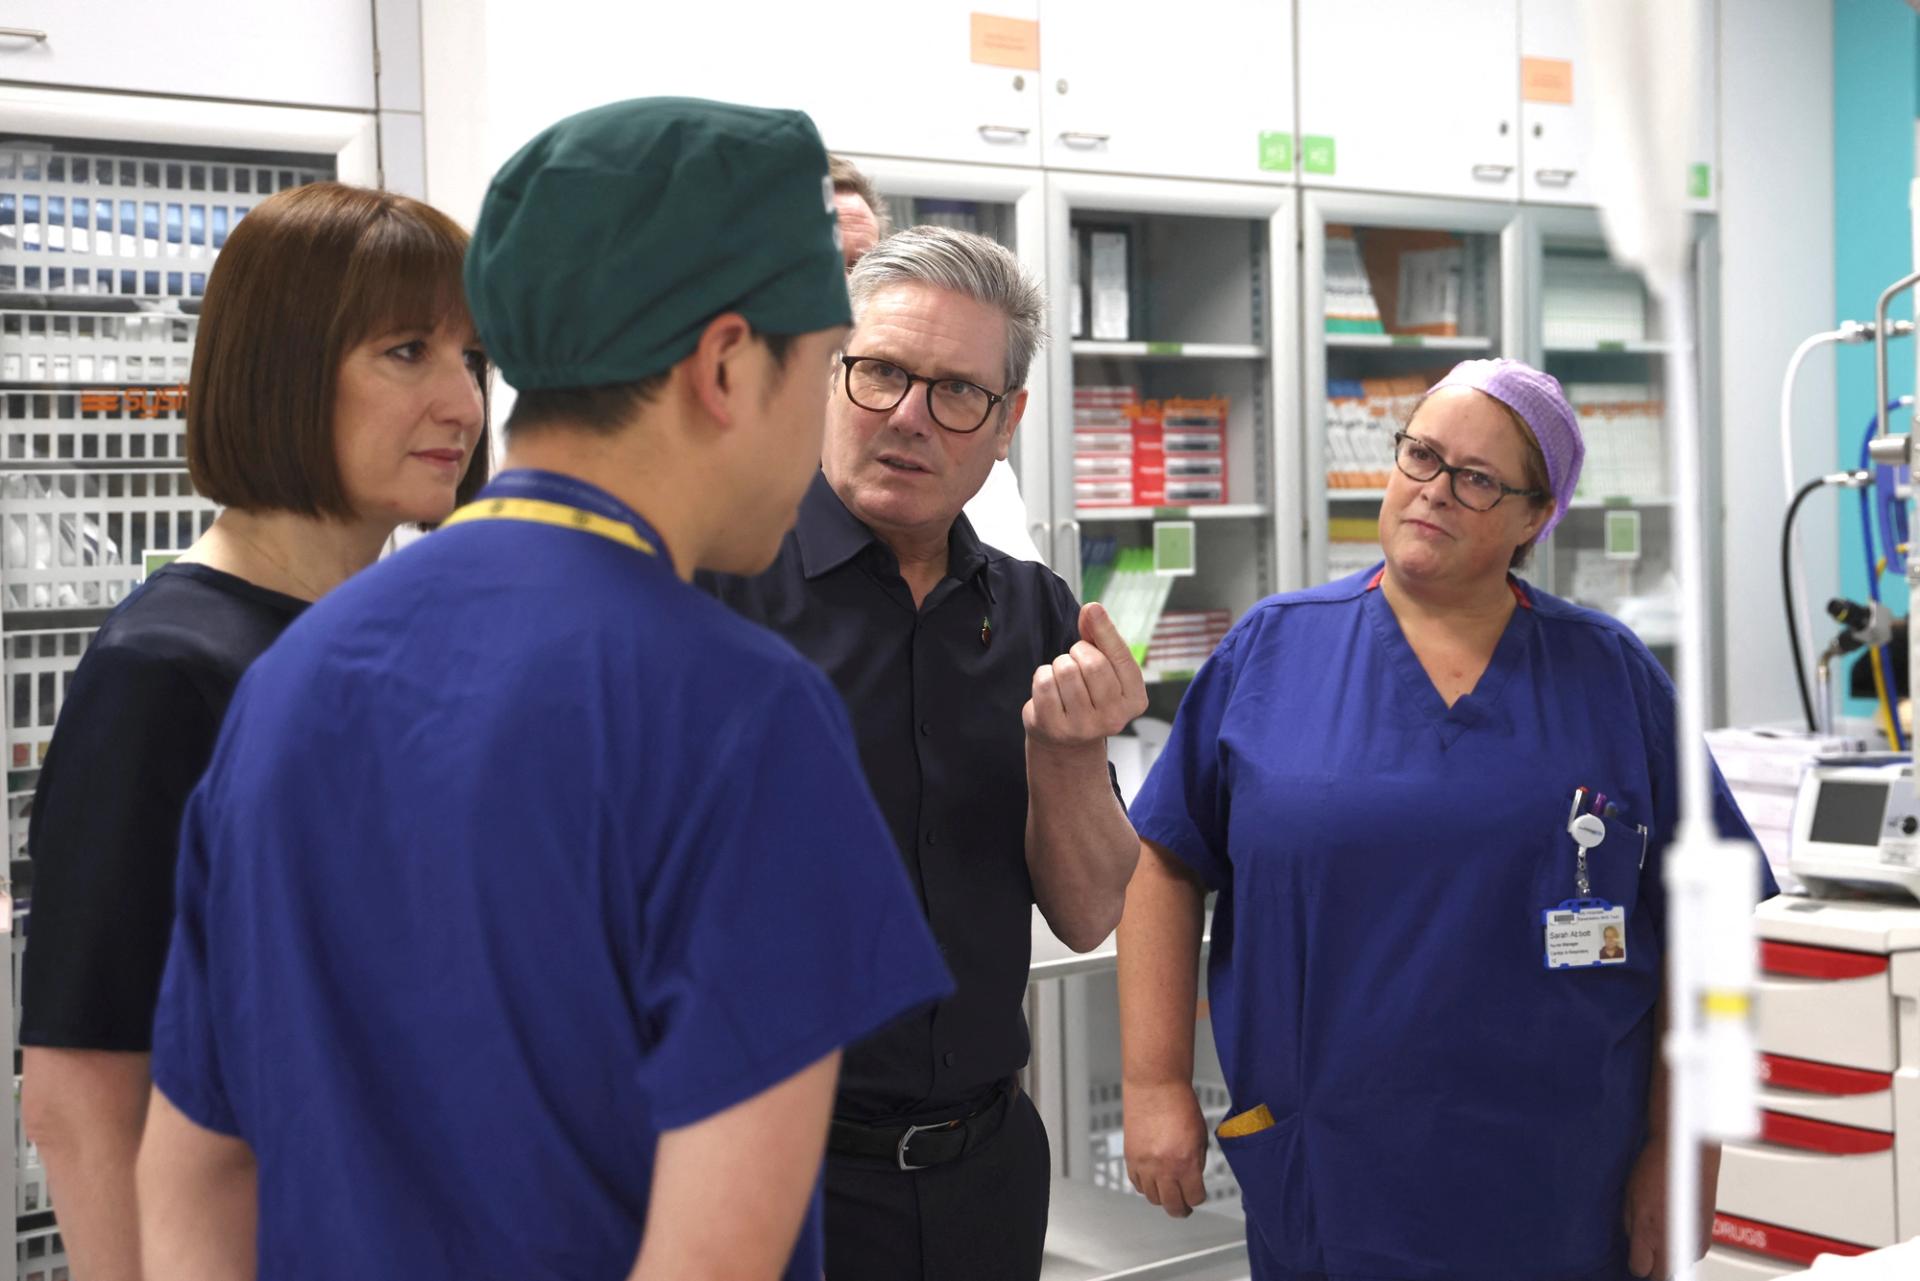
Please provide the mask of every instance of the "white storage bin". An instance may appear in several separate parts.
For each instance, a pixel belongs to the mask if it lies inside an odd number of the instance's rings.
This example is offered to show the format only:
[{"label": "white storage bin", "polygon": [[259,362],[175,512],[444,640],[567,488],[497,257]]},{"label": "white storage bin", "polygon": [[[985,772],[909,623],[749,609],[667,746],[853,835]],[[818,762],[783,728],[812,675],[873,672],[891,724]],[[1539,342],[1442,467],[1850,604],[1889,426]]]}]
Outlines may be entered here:
[{"label": "white storage bin", "polygon": [[1790,1149],[1768,1144],[1727,1143],[1723,1150],[1717,1205],[1726,1214],[1872,1248],[1893,1244],[1897,1239],[1893,1151],[1840,1156]]},{"label": "white storage bin", "polygon": [[71,678],[92,637],[92,629],[53,629],[7,633],[0,641],[4,648],[5,702],[8,742],[8,770],[37,769],[44,759]]},{"label": "white storage bin", "polygon": [[0,532],[5,536],[0,552],[0,607],[8,611],[39,611],[108,606],[118,603],[144,575],[148,555],[181,553],[213,522],[216,506],[196,494],[185,471],[50,470],[0,473]]}]

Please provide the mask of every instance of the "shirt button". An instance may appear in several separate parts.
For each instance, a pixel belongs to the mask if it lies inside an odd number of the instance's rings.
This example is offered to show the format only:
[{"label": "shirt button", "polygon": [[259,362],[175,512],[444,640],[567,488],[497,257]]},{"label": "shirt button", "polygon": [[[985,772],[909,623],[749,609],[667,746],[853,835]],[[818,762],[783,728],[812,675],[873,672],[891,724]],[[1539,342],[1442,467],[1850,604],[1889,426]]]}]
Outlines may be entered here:
[{"label": "shirt button", "polygon": [[925,843],[931,847],[936,844],[935,834],[931,831],[925,833]]},{"label": "shirt button", "polygon": [[923,721],[920,725],[920,731],[923,736],[930,736],[931,732],[930,722]]},{"label": "shirt button", "polygon": [[942,1059],[943,1065],[950,1068],[955,1064],[955,1054],[952,1052],[946,1052]]}]

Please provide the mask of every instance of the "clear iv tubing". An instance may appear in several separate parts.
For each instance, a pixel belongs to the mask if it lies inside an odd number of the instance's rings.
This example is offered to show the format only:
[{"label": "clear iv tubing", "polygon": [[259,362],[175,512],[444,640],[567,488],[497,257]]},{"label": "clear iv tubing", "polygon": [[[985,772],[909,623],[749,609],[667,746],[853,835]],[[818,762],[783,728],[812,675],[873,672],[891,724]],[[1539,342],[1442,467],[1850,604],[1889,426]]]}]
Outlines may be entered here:
[{"label": "clear iv tubing", "polygon": [[[1795,491],[1796,464],[1793,452],[1792,423],[1792,400],[1800,366],[1810,353],[1823,345],[1864,341],[1873,332],[1871,327],[1848,321],[1837,328],[1812,335],[1799,344],[1787,364],[1781,391],[1779,419],[1785,501],[1792,503]],[[1799,592],[1797,616],[1790,625],[1797,625],[1801,639],[1801,653],[1816,654],[1808,592]],[[1792,576],[1804,586],[1798,537],[1791,540]]]},{"label": "clear iv tubing", "polygon": [[[1890,563],[1894,552],[1891,543],[1892,528],[1877,485],[1860,490],[1860,509],[1869,596],[1874,603],[1880,603],[1880,574],[1874,531],[1875,508],[1879,506],[1882,525],[1889,537],[1888,558]],[[1879,647],[1880,661],[1886,687],[1886,707],[1893,750],[1905,752],[1907,745],[1899,727],[1899,719],[1893,705],[1897,702],[1892,684],[1892,653],[1890,644]],[[1879,432],[1881,415],[1876,415],[1867,425],[1860,452],[1862,470],[1873,469],[1868,450]],[[1913,395],[1903,395],[1884,407],[1886,416],[1914,403]]]}]

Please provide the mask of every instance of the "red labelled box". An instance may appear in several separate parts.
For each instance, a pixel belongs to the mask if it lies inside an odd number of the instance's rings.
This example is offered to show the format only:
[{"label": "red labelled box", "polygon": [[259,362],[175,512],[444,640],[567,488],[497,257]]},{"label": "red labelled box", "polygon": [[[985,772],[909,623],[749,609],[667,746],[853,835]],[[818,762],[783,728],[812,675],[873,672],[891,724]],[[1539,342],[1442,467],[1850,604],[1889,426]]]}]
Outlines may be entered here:
[{"label": "red labelled box", "polygon": [[1073,440],[1074,455],[1117,455],[1131,458],[1134,453],[1134,437],[1124,422],[1119,430],[1091,430],[1076,428]]},{"label": "red labelled box", "polygon": [[1086,507],[1123,507],[1133,505],[1134,483],[1129,480],[1075,479],[1075,506]]}]

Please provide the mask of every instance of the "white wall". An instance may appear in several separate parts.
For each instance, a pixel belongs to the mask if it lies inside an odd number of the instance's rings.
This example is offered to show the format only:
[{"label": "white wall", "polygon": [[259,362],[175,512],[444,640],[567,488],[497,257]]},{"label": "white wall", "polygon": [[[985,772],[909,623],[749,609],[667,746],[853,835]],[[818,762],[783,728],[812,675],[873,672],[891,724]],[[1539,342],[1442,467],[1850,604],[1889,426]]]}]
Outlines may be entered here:
[{"label": "white wall", "polygon": [[476,219],[490,179],[501,160],[492,158],[488,136],[488,99],[485,91],[488,56],[485,0],[420,0],[426,199],[470,228]]},{"label": "white wall", "polygon": [[[1742,0],[1721,6],[1721,188],[1722,490],[1725,504],[1722,653],[1731,724],[1799,720],[1779,589],[1778,548],[1785,503],[1777,427],[1781,378],[1798,341],[1834,323],[1833,100],[1833,0]],[[1795,403],[1797,474],[1803,478],[1834,467],[1834,358],[1829,348],[1804,364]],[[1836,523],[1823,511],[1801,521],[1804,554],[1819,591],[1837,563]]]}]

